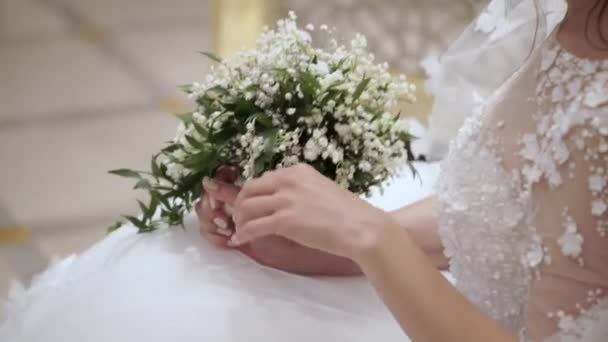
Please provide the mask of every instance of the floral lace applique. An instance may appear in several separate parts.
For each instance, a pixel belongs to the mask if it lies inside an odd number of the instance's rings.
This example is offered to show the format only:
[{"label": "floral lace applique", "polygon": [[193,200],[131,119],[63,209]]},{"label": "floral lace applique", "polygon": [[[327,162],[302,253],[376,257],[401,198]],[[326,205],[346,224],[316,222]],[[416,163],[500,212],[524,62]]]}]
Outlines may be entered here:
[{"label": "floral lace applique", "polygon": [[588,291],[587,304],[592,307],[586,311],[580,303],[576,303],[577,315],[568,314],[563,311],[552,312],[548,313],[548,317],[555,320],[559,328],[559,333],[548,339],[548,342],[554,342],[601,341],[605,341],[608,336],[608,298],[601,298],[604,294],[602,289],[597,289]]},{"label": "floral lace applique", "polygon": [[[530,132],[522,129],[518,136],[502,136],[501,131],[505,124],[500,118],[478,113],[467,119],[442,165],[442,173],[437,184],[437,214],[440,235],[450,262],[450,269],[457,281],[457,285],[466,297],[523,340],[527,340],[529,325],[527,307],[534,297],[546,294],[531,292],[531,284],[555,281],[555,276],[544,278],[545,269],[574,271],[574,267],[594,279],[598,279],[590,265],[598,265],[598,260],[585,258],[599,255],[586,253],[586,249],[597,245],[597,239],[608,235],[608,61],[592,61],[579,58],[565,51],[553,37],[542,53],[534,102],[537,109],[520,120],[532,120]],[[601,288],[595,289],[589,284],[594,299],[579,303],[569,301],[563,309],[550,313],[555,333],[551,341],[579,341],[581,336],[595,336],[591,341],[608,341],[608,299]],[[539,209],[537,199],[539,190],[559,207]],[[504,153],[514,153],[519,164],[511,170],[502,165]],[[514,140],[518,147],[513,151],[504,151],[502,138]],[[477,29],[493,33],[497,28],[482,21]],[[584,184],[587,188],[571,191],[572,184]],[[500,7],[493,8],[487,16],[500,15]],[[539,210],[545,210],[543,219],[538,220]],[[608,289],[608,278],[600,285]],[[543,339],[551,336],[544,332]],[[580,203],[579,196],[587,201]]]}]

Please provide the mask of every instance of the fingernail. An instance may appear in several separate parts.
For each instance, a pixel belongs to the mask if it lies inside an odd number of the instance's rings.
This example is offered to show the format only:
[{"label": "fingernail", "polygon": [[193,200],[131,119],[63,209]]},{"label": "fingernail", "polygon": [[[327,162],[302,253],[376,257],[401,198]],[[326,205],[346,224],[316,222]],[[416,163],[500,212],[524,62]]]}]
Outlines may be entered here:
[{"label": "fingernail", "polygon": [[211,179],[207,177],[204,177],[202,183],[203,187],[207,190],[209,191],[213,191],[217,190],[219,186],[218,185],[216,182]]},{"label": "fingernail", "polygon": [[230,204],[226,203],[224,205],[224,210],[227,215],[231,217],[235,216],[234,215],[234,209]]},{"label": "fingernail", "polygon": [[232,231],[228,229],[223,229],[221,228],[217,230],[217,233],[224,236],[229,237],[233,235],[233,233]]},{"label": "fingernail", "polygon": [[229,241],[228,240],[228,245],[232,247],[237,247],[241,245],[241,243],[239,239],[236,234],[233,234]]},{"label": "fingernail", "polygon": [[221,218],[217,217],[213,219],[213,223],[220,229],[217,230],[227,230],[228,226],[227,222]]},{"label": "fingernail", "polygon": [[209,198],[209,205],[212,210],[215,210],[217,207],[217,203],[214,198]]}]

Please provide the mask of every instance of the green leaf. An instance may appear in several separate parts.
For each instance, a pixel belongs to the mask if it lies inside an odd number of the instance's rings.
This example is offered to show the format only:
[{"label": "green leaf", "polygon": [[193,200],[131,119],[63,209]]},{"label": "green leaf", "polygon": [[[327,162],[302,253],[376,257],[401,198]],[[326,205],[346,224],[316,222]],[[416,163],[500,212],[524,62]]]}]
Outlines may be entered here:
[{"label": "green leaf", "polygon": [[409,133],[405,132],[400,132],[398,135],[399,140],[400,140],[406,143],[419,139],[417,137]]},{"label": "green leaf", "polygon": [[152,157],[150,165],[151,167],[152,174],[157,178],[162,175],[162,173],[159,166],[157,162],[158,155],[156,155]]},{"label": "green leaf", "polygon": [[193,147],[201,149],[204,148],[204,145],[200,142],[194,138],[189,135],[186,135],[184,136],[188,143]]},{"label": "green leaf", "polygon": [[149,209],[144,203],[139,200],[137,200],[137,202],[139,206],[141,211],[145,218],[149,217],[148,216]]},{"label": "green leaf", "polygon": [[181,121],[187,124],[188,123],[192,122],[192,118],[193,114],[192,112],[188,112],[184,113],[178,113],[174,115]]},{"label": "green leaf", "polygon": [[276,153],[276,147],[278,135],[278,129],[276,128],[266,130],[262,135],[265,137],[265,144],[264,149],[262,153],[256,160],[254,164],[254,175],[259,175],[268,169],[272,165],[268,165],[272,160]]},{"label": "green leaf", "polygon": [[230,103],[225,103],[224,105],[226,109],[234,112],[236,117],[243,119],[250,117],[256,113],[261,111],[261,109],[257,107],[253,101],[249,101],[242,98],[237,98],[234,102]]},{"label": "green leaf", "polygon": [[148,207],[148,216],[151,217],[155,214],[156,210],[158,207],[160,203],[160,202],[159,198],[151,193],[150,196],[150,203]]},{"label": "green leaf", "polygon": [[369,83],[371,79],[369,78],[365,78],[364,76],[364,78],[358,85],[354,93],[353,94],[353,101],[354,101],[358,100]]},{"label": "green leaf", "polygon": [[216,132],[212,135],[209,138],[209,142],[215,145],[223,145],[229,141],[232,138],[236,136],[238,132],[236,128],[232,126],[224,126],[223,129]]},{"label": "green leaf", "polygon": [[147,226],[144,221],[137,218],[133,216],[122,216],[131,223],[138,228],[139,228],[140,232],[145,231],[146,231],[151,228]]},{"label": "green leaf", "polygon": [[346,62],[347,58],[342,58],[344,59],[341,59],[339,63],[332,68],[332,72],[334,72],[341,69],[341,68],[344,64]]},{"label": "green leaf", "polygon": [[342,91],[333,89],[328,89],[328,90],[324,95],[322,101],[321,99],[320,107],[323,108],[330,100],[335,99],[342,94]]},{"label": "green leaf", "polygon": [[192,85],[190,84],[186,84],[184,85],[179,85],[178,88],[179,89],[187,94],[190,94],[191,92]]},{"label": "green leaf", "polygon": [[263,128],[268,129],[273,127],[272,118],[268,115],[262,112],[260,112],[253,115],[249,118],[248,122],[251,121],[255,120],[255,123]]},{"label": "green leaf", "polygon": [[419,178],[420,175],[417,170],[412,163],[408,161],[407,165],[412,173],[412,175],[414,179]]},{"label": "green leaf", "polygon": [[148,180],[141,178],[143,179],[138,180],[133,189],[149,189],[153,186],[151,184]]},{"label": "green leaf", "polygon": [[138,172],[128,169],[115,169],[117,170],[113,170],[109,171],[109,173],[123,177],[140,179],[143,177]]},{"label": "green leaf", "polygon": [[161,148],[161,153],[165,154],[166,153],[170,153],[175,151],[180,148],[179,144],[178,144],[171,142],[170,143],[170,144],[162,149]]},{"label": "green leaf", "polygon": [[116,222],[107,228],[107,232],[110,233],[120,228],[123,224],[123,222],[119,221]]},{"label": "green leaf", "polygon": [[198,123],[194,121],[192,121],[192,124],[195,129],[202,137],[206,137],[208,135],[208,131],[202,126]]},{"label": "green leaf", "polygon": [[228,95],[229,93],[228,89],[224,87],[218,85],[213,87],[206,90],[205,95],[206,96],[213,99],[217,99],[219,96],[224,95]]},{"label": "green leaf", "polygon": [[198,52],[203,55],[216,62],[221,63],[222,63],[222,59],[218,56],[213,53],[209,52],[201,51]]},{"label": "green leaf", "polygon": [[317,79],[309,72],[302,72],[300,73],[300,77],[301,87],[302,91],[306,97],[313,97],[316,95],[317,91],[321,86]]},{"label": "green leaf", "polygon": [[208,163],[215,157],[214,151],[210,150],[205,150],[194,154],[188,155],[186,159],[180,163],[183,165],[183,166],[195,172],[199,171],[202,168],[206,168]]},{"label": "green leaf", "polygon": [[166,208],[170,208],[171,206],[167,198],[158,192],[156,191],[151,191],[150,194],[151,197],[155,200],[159,202]]},{"label": "green leaf", "polygon": [[265,131],[262,135],[264,136],[265,140],[264,154],[275,153],[275,149],[277,142],[279,128],[273,128]]}]

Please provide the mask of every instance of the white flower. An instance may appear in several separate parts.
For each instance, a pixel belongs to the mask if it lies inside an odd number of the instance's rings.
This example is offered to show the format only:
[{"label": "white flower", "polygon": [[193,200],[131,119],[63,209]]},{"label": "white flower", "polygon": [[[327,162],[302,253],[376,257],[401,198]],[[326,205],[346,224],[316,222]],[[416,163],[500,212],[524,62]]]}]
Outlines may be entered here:
[{"label": "white flower", "polygon": [[310,67],[314,70],[317,75],[323,76],[328,74],[330,70],[328,64],[322,61],[320,61]]},{"label": "white flower", "polygon": [[178,160],[183,161],[185,158],[186,160],[187,155],[183,150],[179,149],[172,153],[172,156]]},{"label": "white flower", "polygon": [[175,180],[179,180],[185,176],[186,172],[186,171],[184,167],[180,164],[173,163],[169,163],[167,166],[167,175],[173,179]]},{"label": "white flower", "polygon": [[322,136],[324,137],[320,137],[318,141],[318,145],[322,148],[324,148],[328,147],[329,142],[327,138],[328,137]]},{"label": "white flower", "polygon": [[223,125],[223,122],[219,120],[217,120],[213,123],[213,127],[215,130],[219,130],[222,129]]},{"label": "white flower", "polygon": [[566,219],[566,231],[560,237],[557,241],[560,247],[561,251],[563,255],[573,257],[577,257],[581,254],[582,250],[583,237],[577,232],[577,227],[572,218],[568,217]]},{"label": "white flower", "polygon": [[317,159],[321,153],[321,149],[313,139],[309,139],[304,148],[304,155],[305,159],[309,161],[313,161]]},{"label": "white flower", "polygon": [[600,216],[604,214],[604,213],[608,208],[607,204],[602,200],[598,199],[599,200],[594,200],[592,203],[592,207],[591,211],[594,216]]},{"label": "white flower", "polygon": [[573,316],[565,314],[562,313],[559,317],[559,321],[558,325],[561,332],[568,333],[570,333],[576,331],[577,324],[576,323],[573,317]]},{"label": "white flower", "polygon": [[343,161],[343,151],[339,149],[335,149],[330,155],[333,163],[337,165]]},{"label": "white flower", "polygon": [[595,174],[590,176],[588,180],[589,184],[589,189],[593,192],[601,192],[604,188],[606,185],[607,180],[601,175]]},{"label": "white flower", "polygon": [[293,108],[288,108],[286,112],[287,112],[287,115],[292,115],[296,113],[296,108],[291,107]]},{"label": "white flower", "polygon": [[542,175],[543,174],[541,169],[536,165],[531,165],[525,164],[522,169],[522,173],[526,179],[527,180],[532,183],[535,183],[539,181]]},{"label": "white flower", "polygon": [[364,172],[370,172],[372,168],[371,164],[368,161],[364,160],[359,163],[359,169]]},{"label": "white flower", "polygon": [[539,265],[542,261],[544,256],[544,254],[542,249],[543,248],[537,245],[535,245],[526,253],[525,258],[526,263],[531,267],[535,267]]}]

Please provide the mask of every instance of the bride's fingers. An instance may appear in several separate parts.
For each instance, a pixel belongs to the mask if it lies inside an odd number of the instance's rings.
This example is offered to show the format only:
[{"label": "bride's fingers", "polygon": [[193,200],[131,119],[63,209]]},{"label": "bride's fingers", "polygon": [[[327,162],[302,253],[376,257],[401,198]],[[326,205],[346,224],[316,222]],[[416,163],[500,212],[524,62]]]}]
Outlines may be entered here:
[{"label": "bride's fingers", "polygon": [[240,226],[239,228],[231,238],[229,245],[236,246],[241,246],[257,239],[267,236],[277,235],[280,231],[279,227],[287,221],[282,217],[285,215],[280,212],[276,212],[272,215],[263,217],[249,221]]},{"label": "bride's fingers", "polygon": [[205,196],[202,202],[200,211],[199,218],[201,233],[205,233],[218,234],[227,237],[231,236],[234,230],[232,220],[222,211],[218,209],[214,210],[210,207],[208,197]]},{"label": "bride's fingers", "polygon": [[267,195],[265,196],[260,196],[246,199],[242,201],[236,209],[235,214],[233,217],[235,225],[237,228],[241,225],[249,221],[263,217],[272,215],[276,211],[282,208],[285,203],[275,195]]},{"label": "bride's fingers", "polygon": [[225,247],[223,248],[229,247],[229,238],[228,238],[224,236],[206,232],[204,233],[203,234],[203,238],[208,241],[212,244],[219,247]]},{"label": "bride's fingers", "polygon": [[235,201],[240,190],[237,186],[220,181],[205,177],[202,183],[204,188],[215,201],[220,202],[231,204]]},{"label": "bride's fingers", "polygon": [[240,206],[240,203],[246,199],[252,197],[264,195],[269,195],[273,194],[276,190],[277,185],[278,177],[277,178],[278,171],[270,171],[258,178],[253,179],[246,182],[239,193],[237,198],[235,202],[235,206]]},{"label": "bride's fingers", "polygon": [[234,228],[232,222],[226,215],[222,213],[217,213],[211,220],[215,229],[214,233],[227,237],[232,236],[234,232]]},{"label": "bride's fingers", "polygon": [[234,183],[238,178],[240,174],[240,171],[238,167],[234,166],[220,166],[217,170],[214,177],[224,182],[230,183]]}]

